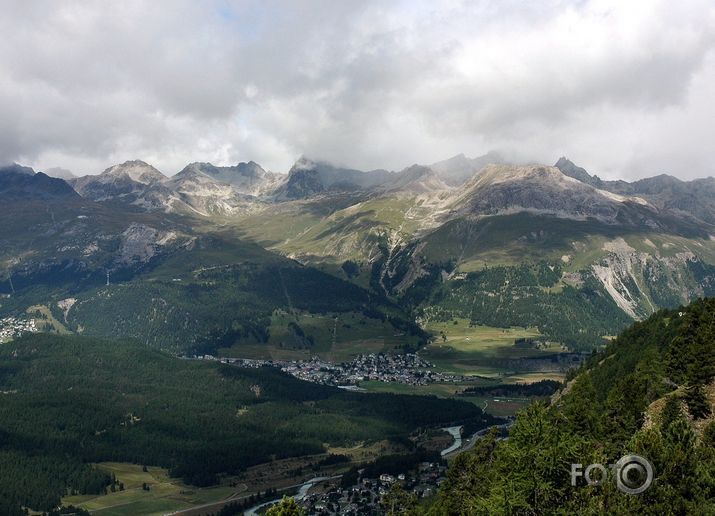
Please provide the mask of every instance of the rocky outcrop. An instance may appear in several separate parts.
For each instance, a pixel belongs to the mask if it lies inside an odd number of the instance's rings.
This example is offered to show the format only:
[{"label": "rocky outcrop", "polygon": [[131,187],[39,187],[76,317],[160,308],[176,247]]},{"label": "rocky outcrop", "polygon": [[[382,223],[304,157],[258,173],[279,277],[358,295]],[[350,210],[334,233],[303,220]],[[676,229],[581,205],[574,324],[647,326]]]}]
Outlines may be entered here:
[{"label": "rocky outcrop", "polygon": [[257,197],[263,197],[268,195],[279,186],[283,178],[281,175],[272,173],[265,170],[257,163],[252,161],[239,163],[236,165],[223,167],[215,166],[210,163],[192,163],[176,176],[185,176],[202,174],[211,178],[219,183],[231,185],[235,192],[240,194]]},{"label": "rocky outcrop", "polygon": [[620,308],[634,319],[643,319],[664,306],[674,306],[687,303],[694,298],[710,294],[715,278],[715,268],[702,263],[698,257],[690,251],[677,252],[671,255],[661,256],[657,248],[650,252],[638,251],[632,247],[621,237],[604,243],[603,249],[606,254],[600,261],[591,266],[593,273]]},{"label": "rocky outcrop", "polygon": [[175,232],[162,232],[145,224],[133,223],[121,234],[121,244],[119,252],[115,259],[115,263],[123,265],[135,265],[146,264],[159,252],[161,248],[173,242],[176,238]]}]

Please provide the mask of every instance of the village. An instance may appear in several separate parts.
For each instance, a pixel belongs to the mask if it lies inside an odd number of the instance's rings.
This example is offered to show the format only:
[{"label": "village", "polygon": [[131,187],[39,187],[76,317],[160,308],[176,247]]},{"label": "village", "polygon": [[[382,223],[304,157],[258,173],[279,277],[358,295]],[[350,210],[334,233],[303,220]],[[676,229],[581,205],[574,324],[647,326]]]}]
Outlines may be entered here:
[{"label": "village", "polygon": [[439,486],[446,478],[446,464],[434,462],[422,462],[412,472],[395,475],[384,473],[375,478],[360,477],[356,484],[348,487],[327,484],[321,492],[308,494],[302,497],[297,497],[298,503],[305,508],[308,514],[325,515],[368,515],[380,513],[380,507],[390,490],[396,487],[414,495],[416,499],[431,497],[436,493]]},{"label": "village", "polygon": [[[310,382],[353,389],[362,381],[375,381],[413,385],[424,385],[432,383],[455,383],[465,380],[462,376],[442,373],[432,370],[434,365],[413,353],[402,354],[390,353],[374,353],[357,356],[350,361],[337,364],[314,357],[308,360],[279,361],[237,358],[220,358],[221,362],[247,368],[276,367],[297,378]],[[208,360],[219,360],[211,355],[205,355],[194,358]]]},{"label": "village", "polygon": [[0,343],[5,343],[26,333],[35,333],[39,331],[34,319],[20,319],[13,317],[7,317],[0,319]]}]

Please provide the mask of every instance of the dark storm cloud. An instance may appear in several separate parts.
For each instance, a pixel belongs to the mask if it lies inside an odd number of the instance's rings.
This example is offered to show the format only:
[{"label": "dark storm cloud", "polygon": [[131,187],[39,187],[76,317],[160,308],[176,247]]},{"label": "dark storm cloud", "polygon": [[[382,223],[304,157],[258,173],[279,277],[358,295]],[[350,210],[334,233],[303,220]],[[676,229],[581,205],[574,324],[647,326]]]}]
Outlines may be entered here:
[{"label": "dark storm cloud", "polygon": [[432,162],[460,152],[475,155],[496,148],[516,158],[552,162],[562,153],[604,176],[634,177],[666,172],[685,177],[712,175],[709,133],[715,111],[711,85],[715,79],[715,9],[710,1],[658,2],[376,2],[328,1],[296,2],[156,1],[148,2],[4,2],[0,26],[6,43],[0,48],[0,161],[18,160],[40,167],[63,166],[80,173],[97,172],[114,162],[135,158],[148,160],[167,173],[174,173],[188,161],[203,160],[225,163],[251,159],[283,171],[302,153],[364,168],[399,168],[414,162]]}]

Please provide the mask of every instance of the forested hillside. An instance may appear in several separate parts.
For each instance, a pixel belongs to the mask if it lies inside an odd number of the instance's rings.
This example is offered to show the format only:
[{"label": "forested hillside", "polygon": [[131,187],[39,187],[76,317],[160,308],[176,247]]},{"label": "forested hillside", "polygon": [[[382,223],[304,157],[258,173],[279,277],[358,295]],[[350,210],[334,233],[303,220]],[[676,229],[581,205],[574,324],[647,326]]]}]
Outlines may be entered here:
[{"label": "forested hillside", "polygon": [[89,464],[106,460],[163,466],[192,485],[211,485],[225,475],[239,473],[249,466],[279,458],[324,452],[325,443],[339,445],[408,435],[418,427],[440,426],[456,422],[470,422],[482,427],[493,420],[470,403],[426,397],[354,393],[300,381],[273,369],[243,369],[214,362],[183,360],[130,341],[101,340],[75,336],[63,337],[40,334],[22,338],[0,348],[0,469],[4,480],[0,484],[0,514],[16,514],[21,506],[47,511],[57,505],[61,496],[73,493],[102,493],[115,481]]},{"label": "forested hillside", "polygon": [[[495,433],[481,440],[473,450],[459,455],[450,466],[448,479],[441,489],[437,503],[429,510],[433,514],[712,514],[715,510],[715,425],[713,421],[715,362],[715,299],[707,299],[678,310],[662,311],[626,330],[602,352],[594,355],[551,405],[534,404],[520,414],[506,441],[498,441]],[[571,485],[571,464],[615,464],[620,457],[630,453],[637,454],[651,461],[655,478],[649,489],[638,495],[624,494],[617,489],[612,477],[601,486]]]},{"label": "forested hillside", "polygon": [[[518,326],[525,327],[537,327],[546,339],[563,343],[576,350],[589,350],[602,344],[604,336],[615,334],[632,320],[614,303],[600,283],[591,275],[573,285],[560,283],[563,273],[562,266],[539,262],[532,265],[498,266],[464,274],[461,279],[442,283],[437,281],[432,284],[432,292],[422,300],[418,312],[424,320],[448,321],[454,318],[467,318],[472,324],[502,327]],[[405,296],[414,296],[421,286],[419,279]]]},{"label": "forested hillside", "polygon": [[278,309],[298,313],[357,312],[377,320],[389,317],[397,327],[408,327],[413,334],[425,336],[398,308],[357,286],[314,269],[289,262],[270,264],[249,262],[200,268],[174,278],[140,278],[129,283],[99,287],[78,295],[66,319],[71,330],[98,336],[126,336],[141,339],[146,345],[179,353],[214,353],[218,348],[244,343],[266,343],[270,333],[271,314]]},{"label": "forested hillside", "polygon": [[416,345],[428,336],[413,322],[409,314],[387,299],[347,281],[265,250],[252,243],[242,241],[230,232],[200,232],[180,245],[162,248],[142,239],[134,242],[129,253],[145,252],[143,261],[118,268],[109,263],[103,265],[70,259],[66,262],[45,264],[42,271],[26,271],[25,275],[14,274],[12,291],[8,280],[4,284],[8,292],[0,302],[0,315],[23,315],[30,306],[45,306],[64,327],[71,332],[93,336],[138,338],[146,345],[180,354],[215,353],[218,348],[246,344],[265,345],[270,336],[271,315],[278,309],[293,314],[351,313],[363,316],[366,326],[376,328],[387,322],[393,330],[388,334],[401,333],[405,344]]}]

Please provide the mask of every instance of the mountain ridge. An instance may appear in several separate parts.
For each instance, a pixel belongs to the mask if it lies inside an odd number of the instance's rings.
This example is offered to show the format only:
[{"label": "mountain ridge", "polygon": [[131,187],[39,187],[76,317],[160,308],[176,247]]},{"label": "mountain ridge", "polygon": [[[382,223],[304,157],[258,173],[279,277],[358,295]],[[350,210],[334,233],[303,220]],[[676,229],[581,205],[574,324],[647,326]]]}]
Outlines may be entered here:
[{"label": "mountain ridge", "polygon": [[688,214],[704,222],[711,224],[715,223],[715,178],[710,177],[684,181],[671,175],[663,174],[628,182],[622,180],[608,181],[601,180],[597,175],[591,175],[583,168],[577,166],[567,158],[561,157],[555,165],[565,174],[588,183],[598,188],[620,195],[635,195],[642,196],[658,208]]},{"label": "mountain ridge", "polygon": [[[33,278],[64,270],[98,281],[106,268],[133,277],[186,246],[210,245],[204,235],[222,228],[232,236],[347,281],[398,304],[419,320],[459,317],[494,326],[534,326],[550,337],[581,349],[599,345],[603,336],[616,333],[629,320],[646,318],[653,311],[715,292],[715,226],[708,222],[708,205],[695,205],[687,192],[701,182],[687,183],[661,178],[632,183],[602,181],[564,158],[557,161],[559,166],[495,164],[484,165],[459,187],[451,186],[433,168],[415,164],[398,172],[349,170],[302,156],[287,176],[270,173],[252,161],[223,168],[200,162],[187,165],[180,173],[167,178],[148,164],[135,160],[108,168],[102,175],[70,181],[84,195],[63,206],[58,198],[38,209],[14,210],[26,218],[24,231],[50,235],[46,244],[27,244],[20,228],[4,239],[8,244],[2,257],[3,273],[20,286],[31,284]],[[2,176],[31,178],[43,176],[7,172]],[[656,187],[663,181],[674,187],[663,194]],[[21,226],[10,212],[6,227]],[[533,281],[534,265],[546,280]],[[577,324],[588,326],[587,338],[578,332]]]},{"label": "mountain ridge", "polygon": [[502,164],[506,162],[502,155],[495,151],[491,151],[483,155],[473,158],[468,158],[462,153],[447,159],[427,165],[434,170],[445,182],[451,186],[459,186],[470,178],[488,164]]},{"label": "mountain ridge", "polygon": [[63,200],[75,200],[80,198],[79,194],[64,180],[51,177],[41,172],[35,172],[32,168],[15,164],[0,168],[0,197],[7,201],[65,199]]}]

